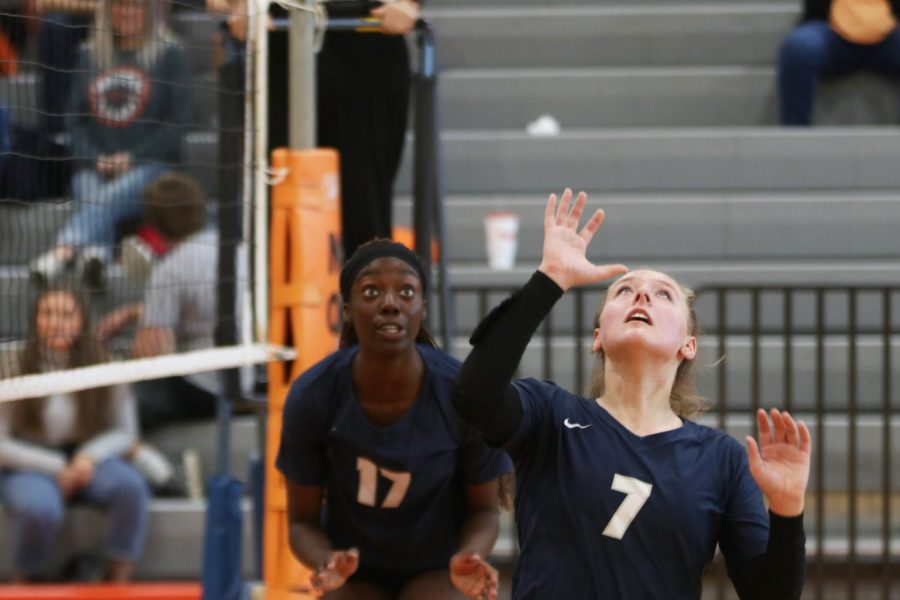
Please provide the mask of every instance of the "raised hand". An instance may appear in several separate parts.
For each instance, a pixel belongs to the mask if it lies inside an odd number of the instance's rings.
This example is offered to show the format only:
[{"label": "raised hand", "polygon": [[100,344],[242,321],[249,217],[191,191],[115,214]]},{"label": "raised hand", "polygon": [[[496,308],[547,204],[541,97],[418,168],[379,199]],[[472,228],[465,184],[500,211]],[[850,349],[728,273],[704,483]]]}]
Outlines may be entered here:
[{"label": "raised hand", "polygon": [[785,517],[797,516],[803,512],[805,496],[810,471],[811,437],[808,429],[803,421],[795,421],[788,413],[772,408],[771,413],[772,426],[765,411],[761,408],[757,414],[759,430],[759,444],[750,436],[746,437],[749,465],[752,476],[768,499],[772,512]]},{"label": "raised hand", "polygon": [[558,207],[555,193],[549,196],[544,215],[544,237],[542,261],[538,269],[555,281],[564,291],[575,286],[594,283],[625,273],[628,269],[622,264],[606,265],[595,265],[586,258],[586,249],[605,218],[604,212],[598,208],[579,233],[578,226],[587,198],[584,192],[579,193],[570,209],[572,190],[567,188],[563,193]]},{"label": "raised hand", "polygon": [[359,562],[359,553],[357,549],[352,548],[345,551],[336,551],[331,554],[329,561],[310,576],[310,584],[314,591],[327,592],[340,588],[353,573],[357,570]]},{"label": "raised hand", "polygon": [[452,557],[450,563],[450,577],[454,586],[469,598],[476,600],[496,600],[498,585],[498,572],[483,559],[478,553],[470,552],[459,552]]}]

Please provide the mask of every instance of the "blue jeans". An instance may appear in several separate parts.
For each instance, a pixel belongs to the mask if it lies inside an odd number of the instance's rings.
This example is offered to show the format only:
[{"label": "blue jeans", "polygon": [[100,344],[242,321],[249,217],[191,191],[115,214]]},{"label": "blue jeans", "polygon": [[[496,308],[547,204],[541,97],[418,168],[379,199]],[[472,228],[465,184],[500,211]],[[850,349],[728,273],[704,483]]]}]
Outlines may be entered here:
[{"label": "blue jeans", "polygon": [[116,225],[125,220],[138,220],[143,213],[142,194],[145,187],[154,181],[167,170],[165,166],[154,164],[137,165],[127,172],[113,179],[105,179],[92,169],[81,170],[74,175],[72,183],[72,197],[77,207],[75,212],[57,236],[56,245],[87,246],[96,246],[104,248],[108,259],[115,243]]},{"label": "blue jeans", "polygon": [[[0,472],[0,499],[13,518],[13,565],[28,576],[39,572],[49,557],[62,524],[66,502],[55,479],[50,476],[36,472],[7,470]],[[98,464],[91,482],[74,499],[107,508],[109,522],[106,548],[107,556],[111,559],[134,561],[140,556],[145,539],[149,510],[149,492],[146,482],[134,468],[119,459],[109,459]]]},{"label": "blue jeans", "polygon": [[849,42],[836,33],[826,21],[809,21],[799,25],[789,33],[783,42],[780,50],[778,72],[778,82],[781,122],[785,125],[810,125],[812,121],[814,92],[817,79],[821,77],[830,77],[848,74],[855,71],[866,70],[893,77],[900,77],[900,30],[896,29],[882,41],[876,44],[866,45]]}]

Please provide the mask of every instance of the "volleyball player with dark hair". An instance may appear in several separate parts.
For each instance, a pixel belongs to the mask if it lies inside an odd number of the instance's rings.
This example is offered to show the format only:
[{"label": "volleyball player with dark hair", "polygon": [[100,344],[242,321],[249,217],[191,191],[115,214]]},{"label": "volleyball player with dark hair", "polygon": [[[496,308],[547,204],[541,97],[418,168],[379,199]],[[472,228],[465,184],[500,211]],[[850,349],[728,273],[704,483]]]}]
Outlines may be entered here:
[{"label": "volleyball player with dark hair", "polygon": [[[732,436],[687,420],[698,408],[689,383],[690,366],[697,353],[697,331],[691,293],[665,274],[648,270],[631,272],[611,284],[595,323],[593,350],[598,356],[591,398],[579,397],[547,381],[510,380],[531,336],[557,300],[571,287],[598,282],[626,272],[624,265],[595,266],[585,258],[586,249],[604,217],[598,209],[580,232],[577,228],[587,197],[580,193],[569,211],[572,192],[566,189],[557,211],[555,194],[550,196],[545,212],[543,258],[538,270],[526,285],[490,313],[472,335],[473,348],[454,385],[453,401],[460,415],[492,445],[505,447],[516,465],[516,513],[521,553],[513,579],[513,598],[641,598],[696,599],[701,597],[703,574],[719,545],[740,598],[798,598],[802,589],[805,553],[802,515],[810,462],[810,435],[805,425],[781,411],[758,412],[759,442],[748,436],[746,453]],[[760,490],[769,501],[767,516]]]},{"label": "volleyball player with dark hair", "polygon": [[498,478],[513,469],[504,452],[490,449],[456,414],[450,402],[450,384],[459,371],[459,362],[438,350],[422,323],[426,308],[426,275],[420,259],[404,246],[387,240],[375,240],[360,247],[342,268],[340,279],[344,319],[340,349],[306,371],[294,382],[285,405],[281,443],[276,463],[287,479],[290,546],[295,556],[313,570],[311,585],[330,599],[404,599],[497,598],[497,573],[485,560],[498,534]]}]

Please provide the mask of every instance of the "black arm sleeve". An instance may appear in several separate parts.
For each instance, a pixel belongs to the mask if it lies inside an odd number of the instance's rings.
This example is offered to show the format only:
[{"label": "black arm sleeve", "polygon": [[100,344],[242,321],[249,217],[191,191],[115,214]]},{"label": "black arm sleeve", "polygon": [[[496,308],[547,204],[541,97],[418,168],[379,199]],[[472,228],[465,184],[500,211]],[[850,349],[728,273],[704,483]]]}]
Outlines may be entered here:
[{"label": "black arm sleeve", "polygon": [[766,553],[733,568],[728,565],[728,573],[741,600],[790,600],[799,599],[803,588],[805,565],[805,535],[803,525],[803,515],[795,517],[781,517],[769,511],[770,531]]},{"label": "black arm sleeve", "polygon": [[460,417],[477,430],[488,443],[496,447],[505,444],[518,431],[522,416],[521,402],[510,383],[519,362],[534,332],[563,293],[562,289],[542,272],[536,271],[526,285],[493,309],[477,327],[470,339],[473,348],[463,365],[453,389],[453,402]]}]

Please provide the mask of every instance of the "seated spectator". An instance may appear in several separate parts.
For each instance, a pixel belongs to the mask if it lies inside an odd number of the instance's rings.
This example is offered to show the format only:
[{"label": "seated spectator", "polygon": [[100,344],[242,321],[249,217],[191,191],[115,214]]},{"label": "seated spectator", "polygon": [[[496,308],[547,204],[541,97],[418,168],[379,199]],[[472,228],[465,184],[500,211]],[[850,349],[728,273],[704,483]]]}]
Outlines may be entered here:
[{"label": "seated spectator", "polygon": [[[207,215],[205,194],[191,177],[177,173],[167,173],[148,186],[144,194],[144,224],[158,231],[168,251],[152,265],[142,302],[122,307],[104,319],[100,327],[103,336],[111,336],[130,322],[137,321],[138,327],[133,344],[133,356],[140,358],[213,347],[217,313],[216,295],[219,240],[216,230],[205,229]],[[138,387],[139,411],[142,430],[149,431],[173,421],[211,417],[215,415],[216,402],[221,386],[219,372],[207,372],[143,382]]]},{"label": "seated spectator", "polygon": [[[12,516],[14,526],[12,536],[13,582],[27,583],[40,573],[51,553],[67,507],[73,500],[104,507],[110,517],[106,547],[109,579],[119,582],[129,581],[134,561],[141,555],[148,519],[148,489],[138,470],[123,460],[136,441],[137,427],[132,397],[127,386],[112,386],[0,404],[0,501]],[[59,284],[41,293],[34,304],[30,334],[19,360],[22,374],[85,366],[101,362],[106,358],[91,332],[89,310],[85,297],[74,288]]]},{"label": "seated spectator", "polygon": [[94,31],[81,53],[66,115],[73,155],[78,163],[72,180],[72,197],[77,204],[75,212],[57,236],[55,247],[35,261],[31,270],[39,279],[46,279],[77,262],[80,253],[88,281],[95,285],[102,283],[102,265],[110,259],[116,239],[116,228],[126,222],[139,220],[142,209],[140,199],[144,187],[181,160],[184,130],[190,118],[191,106],[188,91],[188,73],[186,56],[165,23],[160,0],[102,0],[97,9]]},{"label": "seated spectator", "polygon": [[862,70],[869,70],[892,77],[900,77],[900,37],[897,20],[900,15],[900,0],[805,0],[802,22],[788,34],[780,50],[778,77],[781,122],[785,125],[808,125],[812,124],[814,91],[818,78],[843,75]]}]

